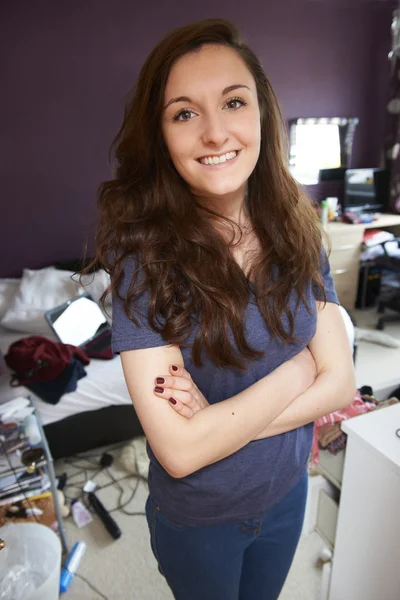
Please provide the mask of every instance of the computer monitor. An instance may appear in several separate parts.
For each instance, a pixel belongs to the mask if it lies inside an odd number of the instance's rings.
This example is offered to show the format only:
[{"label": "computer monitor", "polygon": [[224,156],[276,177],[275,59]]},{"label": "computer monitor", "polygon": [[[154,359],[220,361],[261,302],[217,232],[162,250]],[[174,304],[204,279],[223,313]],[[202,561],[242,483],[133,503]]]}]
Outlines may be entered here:
[{"label": "computer monitor", "polygon": [[360,212],[384,212],[387,210],[389,193],[389,173],[387,169],[373,168],[363,168],[361,169],[347,169],[345,175],[345,182],[343,206],[343,211]]},{"label": "computer monitor", "polygon": [[343,182],[345,178],[345,174],[347,169],[344,167],[337,167],[339,168],[325,169],[319,169],[319,182],[330,182],[334,181],[335,182],[339,181]]}]

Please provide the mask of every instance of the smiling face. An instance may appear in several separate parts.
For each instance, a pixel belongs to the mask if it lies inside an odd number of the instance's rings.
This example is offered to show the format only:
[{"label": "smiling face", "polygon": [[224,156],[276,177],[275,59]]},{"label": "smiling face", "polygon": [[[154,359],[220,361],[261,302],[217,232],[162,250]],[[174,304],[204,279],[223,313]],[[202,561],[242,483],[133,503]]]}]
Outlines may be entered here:
[{"label": "smiling face", "polygon": [[216,45],[205,45],[198,51],[184,55],[172,67],[165,90],[162,126],[164,139],[175,168],[185,181],[195,196],[215,200],[228,198],[243,202],[247,180],[254,169],[260,153],[260,117],[255,80],[243,60],[233,49]]}]

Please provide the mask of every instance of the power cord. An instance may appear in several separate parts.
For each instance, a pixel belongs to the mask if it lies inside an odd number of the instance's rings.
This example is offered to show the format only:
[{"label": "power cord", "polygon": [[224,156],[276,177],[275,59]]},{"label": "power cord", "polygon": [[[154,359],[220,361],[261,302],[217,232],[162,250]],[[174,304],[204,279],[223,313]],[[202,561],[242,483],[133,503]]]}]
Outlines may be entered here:
[{"label": "power cord", "polygon": [[75,573],[74,577],[77,577],[84,581],[90,588],[104,600],[110,600],[104,595],[92,584],[83,576],[78,573]]},{"label": "power cord", "polygon": [[[0,436],[0,441],[4,455],[5,456],[10,469],[14,476],[18,485],[19,490],[22,494],[30,509],[31,509],[31,513],[37,523],[40,524],[40,520],[38,519],[33,506],[32,505],[23,488],[20,484],[16,470],[13,465],[7,452],[2,436]],[[74,576],[79,578],[85,582],[98,596],[104,600],[110,600],[101,592],[87,579],[83,576],[76,572]]]},{"label": "power cord", "polygon": [[[135,497],[140,481],[147,483],[147,479],[138,473],[139,471],[136,454],[135,457],[135,467],[136,473],[115,478],[108,468],[113,462],[113,456],[104,452],[105,448],[103,448],[101,453],[81,455],[74,455],[64,459],[64,463],[70,467],[76,469],[76,473],[68,474],[67,481],[62,489],[65,497],[69,502],[76,498],[84,502],[88,509],[92,512],[94,511],[86,499],[83,487],[88,480],[94,481],[97,476],[101,473],[105,474],[112,481],[96,487],[96,493],[112,486],[119,491],[117,505],[108,511],[109,513],[120,511],[129,516],[145,516],[145,512],[129,511],[126,509]],[[128,479],[137,481],[128,498],[124,502],[123,498],[126,491],[120,483]],[[84,581],[90,588],[104,600],[109,600],[88,579],[76,572],[74,575]],[[123,442],[116,445],[106,447],[108,452],[119,449],[127,443]]]},{"label": "power cord", "polygon": [[[116,506],[108,510],[109,513],[120,511],[128,516],[145,516],[145,512],[130,511],[125,508],[133,501],[141,480],[147,484],[147,479],[139,474],[139,470],[136,455],[135,458],[135,467],[136,473],[115,478],[111,472],[104,466],[99,467],[102,463],[111,465],[112,461],[103,460],[107,455],[104,450],[99,454],[74,455],[64,460],[65,464],[75,469],[76,472],[68,475],[68,483],[64,486],[63,491],[65,498],[70,502],[76,498],[82,501],[91,509],[87,502],[83,491],[83,487],[88,480],[94,481],[97,476],[101,473],[106,474],[111,481],[102,485],[99,484],[96,488],[96,494],[101,491],[112,486],[119,492]],[[128,480],[136,480],[136,483],[128,498],[124,501],[124,495],[128,491],[121,486],[121,482]],[[118,449],[126,444],[125,442],[107,448],[108,452]]]}]

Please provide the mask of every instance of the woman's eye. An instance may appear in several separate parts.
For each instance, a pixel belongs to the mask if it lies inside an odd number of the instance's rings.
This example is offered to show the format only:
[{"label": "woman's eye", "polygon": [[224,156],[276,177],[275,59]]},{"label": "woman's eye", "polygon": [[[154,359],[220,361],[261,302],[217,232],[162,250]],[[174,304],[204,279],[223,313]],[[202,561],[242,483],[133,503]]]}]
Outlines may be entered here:
[{"label": "woman's eye", "polygon": [[191,119],[194,114],[194,112],[189,110],[183,110],[178,113],[178,114],[174,116],[174,120],[177,121],[186,121],[191,120]]},{"label": "woman's eye", "polygon": [[236,98],[227,102],[228,109],[229,108],[235,110],[246,104],[244,101],[238,98]]}]

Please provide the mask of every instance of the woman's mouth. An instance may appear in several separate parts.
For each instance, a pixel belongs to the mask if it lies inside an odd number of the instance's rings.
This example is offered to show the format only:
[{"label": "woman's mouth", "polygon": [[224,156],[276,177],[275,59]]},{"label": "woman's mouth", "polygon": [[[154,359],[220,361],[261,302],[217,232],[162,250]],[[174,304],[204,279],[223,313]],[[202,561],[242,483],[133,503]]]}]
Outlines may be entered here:
[{"label": "woman's mouth", "polygon": [[213,155],[201,157],[198,161],[201,164],[206,166],[211,167],[226,165],[230,163],[234,162],[240,153],[240,149],[239,151],[234,151],[228,152],[222,155],[216,156],[211,156]]}]

